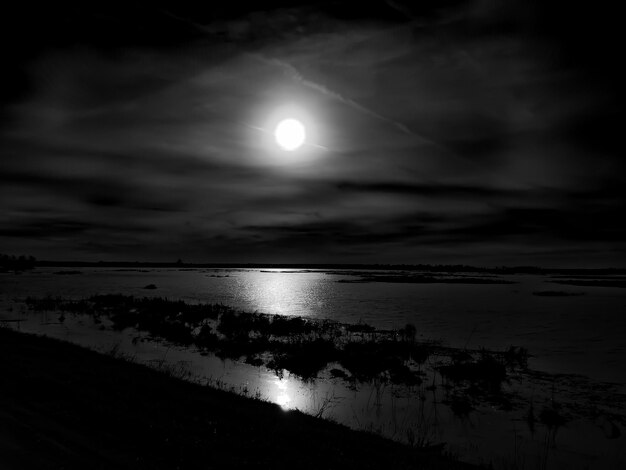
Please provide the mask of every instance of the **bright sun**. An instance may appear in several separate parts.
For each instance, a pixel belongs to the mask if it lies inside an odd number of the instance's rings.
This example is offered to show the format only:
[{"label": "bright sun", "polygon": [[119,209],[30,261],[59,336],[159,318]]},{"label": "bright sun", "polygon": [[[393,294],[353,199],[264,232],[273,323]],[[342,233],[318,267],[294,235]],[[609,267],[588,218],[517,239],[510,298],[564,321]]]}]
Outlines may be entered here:
[{"label": "bright sun", "polygon": [[279,122],[275,129],[274,134],[277,143],[283,150],[290,151],[296,150],[304,144],[306,137],[306,131],[304,125],[298,120],[290,118],[291,119],[285,119]]}]

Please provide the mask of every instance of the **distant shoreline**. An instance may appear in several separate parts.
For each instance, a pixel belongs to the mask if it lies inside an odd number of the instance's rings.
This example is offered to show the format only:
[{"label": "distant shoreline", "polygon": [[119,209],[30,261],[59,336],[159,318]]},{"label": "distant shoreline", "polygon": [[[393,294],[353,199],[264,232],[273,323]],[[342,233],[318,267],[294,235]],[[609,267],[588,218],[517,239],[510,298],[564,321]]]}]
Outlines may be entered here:
[{"label": "distant shoreline", "polygon": [[422,264],[350,264],[304,263],[300,264],[292,263],[197,263],[175,262],[150,262],[96,261],[46,260],[39,260],[35,262],[35,267],[67,267],[78,268],[99,267],[122,268],[169,268],[214,269],[276,269],[299,270],[395,270],[446,273],[465,272],[493,274],[528,274],[547,275],[551,274],[574,275],[626,275],[626,268],[609,267],[605,268],[550,268],[531,266],[515,266],[483,267],[466,265]]}]

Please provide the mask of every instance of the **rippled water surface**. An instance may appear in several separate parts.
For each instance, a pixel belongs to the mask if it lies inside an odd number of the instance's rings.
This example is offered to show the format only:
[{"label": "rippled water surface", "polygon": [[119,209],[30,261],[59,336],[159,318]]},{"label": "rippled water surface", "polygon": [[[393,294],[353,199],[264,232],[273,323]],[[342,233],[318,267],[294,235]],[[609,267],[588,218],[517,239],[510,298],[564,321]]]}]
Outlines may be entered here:
[{"label": "rippled water surface", "polygon": [[[24,331],[42,333],[105,352],[117,351],[130,356],[139,362],[185,370],[198,380],[277,403],[285,409],[296,408],[316,416],[329,417],[358,429],[368,429],[405,442],[446,443],[448,449],[463,459],[479,463],[494,463],[496,468],[569,468],[582,462],[583,467],[602,469],[618,466],[626,462],[624,433],[616,437],[610,431],[623,414],[622,400],[605,401],[613,393],[623,395],[626,381],[626,332],[625,323],[626,289],[555,284],[552,276],[487,276],[483,279],[510,281],[506,284],[357,282],[369,273],[349,271],[288,271],[249,269],[152,269],[146,270],[84,269],[74,275],[58,269],[41,269],[21,274],[0,274],[0,321]],[[474,348],[484,347],[498,349],[511,345],[524,346],[534,355],[529,366],[546,372],[582,374],[599,381],[613,381],[623,385],[596,387],[607,392],[598,399],[600,408],[607,410],[582,416],[598,404],[589,404],[591,385],[585,378],[560,378],[557,389],[550,375],[532,380],[518,378],[505,386],[522,392],[511,410],[503,410],[484,403],[466,416],[458,416],[446,402],[456,391],[447,389],[440,376],[427,375],[419,387],[394,386],[386,383],[352,385],[326,375],[307,383],[287,373],[282,378],[266,368],[199,354],[197,350],[155,341],[131,328],[117,333],[84,314],[62,319],[55,312],[31,313],[21,301],[28,296],[54,296],[82,298],[101,293],[118,293],[137,296],[158,296],[190,302],[221,303],[248,311],[331,319],[348,323],[364,322],[386,330],[413,323],[422,339],[439,339],[451,346]],[[554,397],[583,411],[558,431],[539,424],[533,431],[526,421],[528,406],[552,402]],[[539,296],[534,294],[547,291],[580,294],[573,296]],[[456,273],[452,278],[477,275]]]},{"label": "rippled water surface", "polygon": [[[81,269],[82,274],[68,275],[54,274],[61,269],[41,269],[19,275],[0,274],[0,291],[4,296],[51,295],[83,297],[98,293],[121,293],[139,296],[160,296],[194,302],[221,303],[249,311],[332,319],[342,322],[364,322],[380,328],[400,327],[410,322],[416,325],[422,339],[440,339],[452,346],[503,348],[513,345],[524,346],[534,355],[530,366],[552,372],[579,373],[601,380],[626,382],[626,298],[626,289],[603,287],[584,287],[553,284],[553,277],[524,275],[499,276],[513,284],[426,284],[369,282],[361,283],[345,282],[359,279],[359,273],[352,271],[291,271],[253,269],[183,270],[175,269],[121,270],[109,269]],[[545,290],[555,290],[585,295],[554,297],[532,295]],[[147,284],[155,284],[158,289],[144,290]]]}]

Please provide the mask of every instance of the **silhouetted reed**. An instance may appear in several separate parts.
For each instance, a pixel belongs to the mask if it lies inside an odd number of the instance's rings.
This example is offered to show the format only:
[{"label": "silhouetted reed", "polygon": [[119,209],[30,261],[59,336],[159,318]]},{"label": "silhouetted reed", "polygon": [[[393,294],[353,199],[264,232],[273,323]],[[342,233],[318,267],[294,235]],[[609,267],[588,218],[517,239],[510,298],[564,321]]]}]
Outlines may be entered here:
[{"label": "silhouetted reed", "polygon": [[388,346],[393,342],[387,341],[366,341],[364,342],[350,342],[345,345],[342,356],[339,360],[340,364],[351,373],[354,378],[362,382],[371,381],[380,377],[386,371],[390,369],[396,369],[402,366],[405,360],[404,353],[400,356]]},{"label": "silhouetted reed", "polygon": [[473,385],[477,385],[489,389],[499,389],[502,383],[507,378],[505,363],[494,354],[483,351],[477,360],[472,357],[460,359],[454,357],[451,363],[439,367],[439,372],[445,377],[455,382],[466,381]]},{"label": "silhouetted reed", "polygon": [[68,300],[52,297],[25,299],[30,309],[37,311],[81,312],[109,318],[115,330],[132,328],[183,346],[195,345],[203,354],[212,353],[223,359],[244,360],[247,364],[264,365],[281,376],[285,370],[309,381],[335,363],[342,368],[333,367],[330,376],[352,382],[371,382],[416,385],[423,381],[421,367],[433,354],[448,356],[450,361],[437,367],[442,376],[454,382],[465,382],[497,391],[506,378],[507,368],[526,367],[528,354],[525,349],[512,347],[502,353],[481,352],[479,357],[467,351],[440,348],[436,343],[416,342],[417,328],[410,323],[397,330],[378,330],[367,324],[344,324],[329,320],[321,320],[237,311],[230,307],[219,304],[193,304],[161,298],[138,298],[122,295],[97,295],[84,300]]},{"label": "silhouetted reed", "polygon": [[281,376],[283,369],[291,372],[306,380],[310,380],[316,378],[321,371],[326,368],[328,364],[337,360],[340,356],[340,351],[332,341],[321,339],[319,338],[311,341],[285,342],[283,346],[276,351],[267,366]]}]

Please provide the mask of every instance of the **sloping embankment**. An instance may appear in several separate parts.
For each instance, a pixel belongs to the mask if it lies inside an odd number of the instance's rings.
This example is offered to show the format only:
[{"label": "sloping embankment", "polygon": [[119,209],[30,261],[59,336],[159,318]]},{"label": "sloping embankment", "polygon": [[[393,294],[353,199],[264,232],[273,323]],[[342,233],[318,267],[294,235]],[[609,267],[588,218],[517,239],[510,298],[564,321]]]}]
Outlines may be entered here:
[{"label": "sloping embankment", "polygon": [[467,469],[471,467],[419,449],[415,449],[362,432],[352,431],[345,427],[296,412],[285,412],[275,405],[182,381],[140,365],[98,354],[71,344],[0,328],[0,467],[4,469],[91,468],[141,469],[210,468],[378,468]]}]

